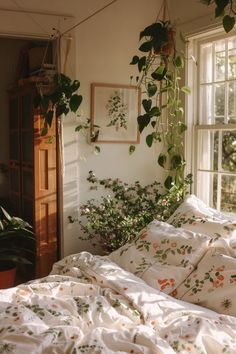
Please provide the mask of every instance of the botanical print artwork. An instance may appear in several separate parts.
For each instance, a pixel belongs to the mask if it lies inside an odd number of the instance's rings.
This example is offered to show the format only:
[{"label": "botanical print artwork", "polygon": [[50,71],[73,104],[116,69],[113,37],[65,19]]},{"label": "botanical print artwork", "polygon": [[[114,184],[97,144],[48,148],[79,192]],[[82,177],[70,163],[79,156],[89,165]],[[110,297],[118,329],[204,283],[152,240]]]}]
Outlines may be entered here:
[{"label": "botanical print artwork", "polygon": [[137,118],[139,116],[141,107],[141,92],[138,86],[113,84],[93,83],[91,86],[91,132],[94,128],[99,127],[99,133],[96,140],[97,143],[139,143],[139,134]]},{"label": "botanical print artwork", "polygon": [[127,129],[128,107],[127,104],[125,104],[122,98],[122,94],[117,90],[116,89],[110,97],[106,105],[107,115],[109,122],[107,125],[108,127],[113,126],[115,127],[116,131],[118,131],[120,127],[121,128]]}]

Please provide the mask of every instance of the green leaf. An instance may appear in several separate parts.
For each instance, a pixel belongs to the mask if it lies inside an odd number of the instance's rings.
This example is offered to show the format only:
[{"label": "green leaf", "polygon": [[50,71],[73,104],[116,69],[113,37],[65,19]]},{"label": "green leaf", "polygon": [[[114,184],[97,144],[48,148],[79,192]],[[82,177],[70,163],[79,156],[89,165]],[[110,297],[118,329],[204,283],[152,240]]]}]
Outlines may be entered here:
[{"label": "green leaf", "polygon": [[190,94],[191,92],[190,88],[187,86],[183,86],[182,88],[181,86],[181,91],[187,94]]},{"label": "green leaf", "polygon": [[158,67],[151,75],[151,76],[154,80],[158,80],[159,81],[163,80],[166,74],[167,70],[165,66],[162,65]]},{"label": "green leaf", "polygon": [[153,117],[154,116],[159,117],[161,114],[160,108],[155,106],[156,107],[152,107],[152,108],[149,113],[151,113],[149,114]]},{"label": "green leaf", "polygon": [[143,43],[139,48],[140,51],[145,52],[149,52],[152,48],[152,41],[147,41]]},{"label": "green leaf", "polygon": [[235,24],[235,17],[232,17],[228,15],[226,15],[225,17],[224,15],[223,22],[223,26],[226,33],[230,32],[233,28]]},{"label": "green leaf", "polygon": [[164,182],[164,185],[167,190],[170,190],[172,188],[173,184],[173,177],[172,176],[168,176]]},{"label": "green leaf", "polygon": [[129,148],[129,155],[132,155],[134,152],[136,148],[134,145],[130,145]]},{"label": "green leaf", "polygon": [[151,99],[147,100],[148,99],[143,99],[142,102],[143,107],[146,112],[148,113],[150,110],[152,105],[152,101]]},{"label": "green leaf", "polygon": [[48,132],[48,131],[47,127],[43,127],[41,131],[41,136],[46,136]]},{"label": "green leaf", "polygon": [[58,106],[57,104],[56,111],[56,115],[57,119],[59,117],[66,112],[67,108],[66,104],[59,104]]},{"label": "green leaf", "polygon": [[154,129],[157,123],[156,121],[152,121],[151,124]]},{"label": "green leaf", "polygon": [[69,105],[72,112],[76,112],[78,109],[82,101],[82,96],[80,95],[74,94],[70,99]]},{"label": "green leaf", "polygon": [[150,122],[151,118],[150,115],[146,114],[142,115],[137,118],[139,128],[139,132],[142,133],[142,131],[143,131],[145,127],[147,127]]},{"label": "green leaf", "polygon": [[48,125],[51,127],[54,114],[55,113],[51,110],[50,110],[46,113],[45,118],[45,119]]},{"label": "green leaf", "polygon": [[148,135],[147,135],[146,139],[146,143],[148,147],[151,147],[153,143],[153,136],[154,135],[150,134]]},{"label": "green leaf", "polygon": [[78,90],[80,86],[80,82],[78,80],[74,80],[71,86],[71,87],[72,92],[74,92]]},{"label": "green leaf", "polygon": [[172,165],[175,170],[181,169],[179,168],[182,167],[182,157],[179,155],[174,155],[171,160]]},{"label": "green leaf", "polygon": [[157,85],[152,83],[148,83],[147,89],[147,93],[149,97],[152,97],[156,94],[157,90]]},{"label": "green leaf", "polygon": [[179,130],[180,134],[181,134],[187,130],[187,126],[183,123],[182,122],[179,126]]},{"label": "green leaf", "polygon": [[131,60],[130,65],[135,65],[139,62],[139,58],[136,54],[134,57],[133,55],[132,62]]},{"label": "green leaf", "polygon": [[184,68],[184,61],[182,57],[181,56],[177,56],[174,61],[175,66],[178,68]]},{"label": "green leaf", "polygon": [[99,146],[95,146],[94,148],[96,154],[97,152],[97,154],[101,152],[101,150]]},{"label": "green leaf", "polygon": [[140,73],[143,69],[144,71],[144,69],[146,65],[146,57],[144,56],[142,57],[141,57],[138,63],[138,68]]},{"label": "green leaf", "polygon": [[167,160],[167,158],[165,154],[160,154],[158,158],[158,164],[162,167],[164,168],[164,166]]},{"label": "green leaf", "polygon": [[84,128],[82,127],[84,126],[80,125],[76,127],[75,130],[77,132],[78,132],[82,129]]}]

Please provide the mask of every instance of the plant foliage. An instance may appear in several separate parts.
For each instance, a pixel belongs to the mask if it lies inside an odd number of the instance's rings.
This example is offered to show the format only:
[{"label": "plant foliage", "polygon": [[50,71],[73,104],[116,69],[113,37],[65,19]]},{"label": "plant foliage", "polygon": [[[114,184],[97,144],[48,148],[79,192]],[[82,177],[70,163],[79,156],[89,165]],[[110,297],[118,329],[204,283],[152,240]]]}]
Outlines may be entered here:
[{"label": "plant foliage", "polygon": [[127,184],[118,179],[98,179],[91,170],[87,179],[91,185],[91,189],[97,190],[100,186],[110,193],[106,196],[102,196],[100,201],[96,201],[92,199],[80,207],[80,214],[79,221],[69,216],[69,220],[71,223],[78,221],[85,236],[78,237],[82,240],[89,240],[94,239],[99,242],[107,253],[114,251],[123,245],[136,239],[138,232],[154,219],[165,220],[171,215],[181,202],[186,193],[188,187],[192,180],[190,174],[177,186],[172,186],[166,194],[163,190],[159,182],[155,182],[146,186],[142,186],[138,181],[133,184]]},{"label": "plant foliage", "polygon": [[235,0],[201,0],[202,3],[208,6],[211,5],[215,5],[215,17],[222,17],[222,24],[224,29],[226,33],[230,32],[234,27],[235,25],[236,5]]},{"label": "plant foliage", "polygon": [[35,247],[36,243],[34,234],[30,225],[26,222],[20,218],[8,215],[10,214],[4,209],[0,205],[0,262],[7,262],[16,263],[31,264],[35,257]]},{"label": "plant foliage", "polygon": [[77,80],[72,80],[67,76],[61,73],[55,74],[51,92],[43,93],[41,92],[36,96],[34,104],[36,108],[40,107],[44,118],[44,126],[42,130],[41,135],[47,135],[48,131],[48,127],[51,127],[54,117],[58,118],[59,117],[64,114],[65,116],[71,111],[76,113],[82,101],[82,96],[76,93],[80,86],[80,82]]},{"label": "plant foliage", "polygon": [[148,128],[148,132],[146,138],[146,144],[150,149],[156,142],[163,143],[163,151],[157,158],[158,164],[170,172],[165,181],[165,187],[169,189],[175,184],[182,183],[183,179],[183,172],[185,164],[183,153],[183,143],[184,139],[183,134],[187,128],[183,120],[184,110],[181,98],[181,94],[188,94],[191,90],[186,86],[181,84],[181,78],[184,71],[185,57],[177,51],[175,43],[175,32],[169,21],[159,21],[147,27],[140,33],[140,38],[143,42],[138,49],[142,52],[141,56],[135,55],[130,64],[137,66],[140,76],[138,84],[141,88],[146,97],[142,100],[143,114],[137,118],[140,134]]}]

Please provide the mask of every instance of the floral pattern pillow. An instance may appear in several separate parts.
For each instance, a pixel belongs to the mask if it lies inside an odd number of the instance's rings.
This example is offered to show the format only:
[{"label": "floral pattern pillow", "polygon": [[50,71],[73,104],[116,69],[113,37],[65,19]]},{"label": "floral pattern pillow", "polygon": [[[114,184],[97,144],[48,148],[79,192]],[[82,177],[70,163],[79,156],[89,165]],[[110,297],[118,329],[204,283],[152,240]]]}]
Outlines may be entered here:
[{"label": "floral pattern pillow", "polygon": [[215,253],[215,249],[210,249],[199,263],[198,267],[188,277],[178,288],[171,293],[172,296],[185,301],[203,306],[223,314],[236,316],[236,258],[231,257],[220,253]]},{"label": "floral pattern pillow", "polygon": [[166,223],[155,220],[141,231],[137,240],[131,244],[127,244],[109,255],[109,259],[113,261],[126,270],[131,272],[146,281],[149,285],[169,294],[171,292],[186,279],[187,276],[193,271],[194,267],[204,255],[208,248],[210,241],[208,236],[179,228],[177,229]]},{"label": "floral pattern pillow", "polygon": [[194,195],[191,195],[185,199],[185,200],[177,209],[167,221],[175,227],[179,227],[196,232],[203,233],[209,235],[213,240],[217,240],[221,238],[229,238],[236,234],[236,218],[234,217],[223,214],[214,209],[209,207],[203,202]]}]

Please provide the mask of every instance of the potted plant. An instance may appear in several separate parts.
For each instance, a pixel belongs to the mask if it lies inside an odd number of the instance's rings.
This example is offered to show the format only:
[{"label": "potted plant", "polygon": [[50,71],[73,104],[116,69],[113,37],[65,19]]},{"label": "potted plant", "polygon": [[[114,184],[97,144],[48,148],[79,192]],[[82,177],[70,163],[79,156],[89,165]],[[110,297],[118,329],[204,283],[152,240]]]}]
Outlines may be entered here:
[{"label": "potted plant", "polygon": [[[185,164],[183,146],[183,134],[187,128],[184,122],[184,112],[183,105],[181,101],[181,93],[189,93],[190,91],[188,87],[180,83],[182,74],[184,71],[184,57],[177,49],[175,43],[175,32],[170,21],[157,21],[157,22],[145,28],[140,34],[140,38],[143,42],[138,49],[143,53],[140,57],[136,55],[132,58],[131,65],[137,65],[140,76],[137,79],[137,83],[141,88],[146,97],[142,99],[143,114],[137,118],[140,134],[149,126],[148,133],[146,137],[146,142],[148,147],[152,147],[153,143],[163,143],[162,151],[157,158],[158,163],[168,172],[165,182],[165,186],[168,190],[175,184],[183,182],[183,172]],[[134,151],[136,147],[130,146],[130,153]]]},{"label": "potted plant", "polygon": [[6,210],[0,206],[0,289],[6,288],[10,287],[14,285],[15,276],[16,272],[16,265],[21,264],[32,264],[35,258],[35,237],[31,227],[27,222],[18,217],[10,216]]}]

